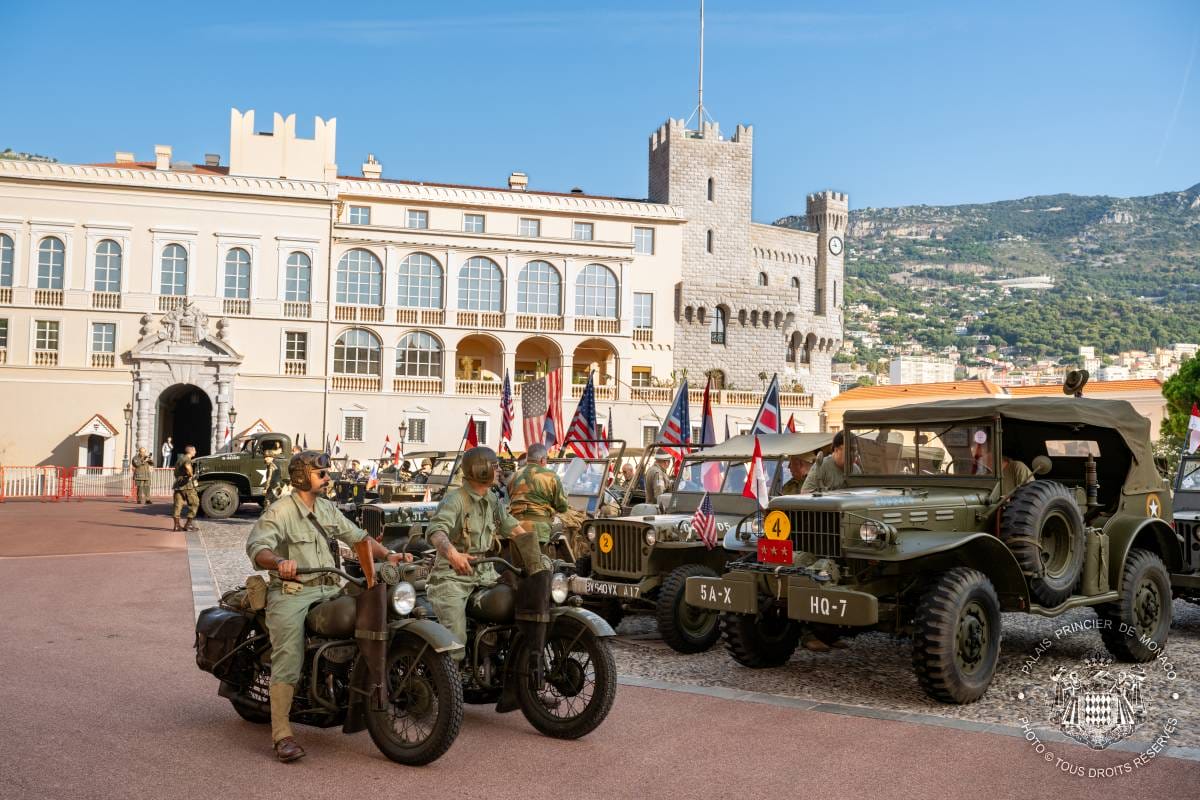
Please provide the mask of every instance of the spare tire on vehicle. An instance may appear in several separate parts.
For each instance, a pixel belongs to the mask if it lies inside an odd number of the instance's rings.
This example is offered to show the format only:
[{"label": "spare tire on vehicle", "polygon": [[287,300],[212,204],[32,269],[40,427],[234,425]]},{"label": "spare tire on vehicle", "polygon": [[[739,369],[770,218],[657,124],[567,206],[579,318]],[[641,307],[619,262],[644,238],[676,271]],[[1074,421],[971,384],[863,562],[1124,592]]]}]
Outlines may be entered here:
[{"label": "spare tire on vehicle", "polygon": [[1086,548],[1084,521],[1071,490],[1056,481],[1037,480],[1017,488],[1010,496],[1001,514],[999,535],[1013,554],[1028,580],[1031,595],[1038,604],[1047,607],[1058,606],[1071,596],[1081,576]]}]

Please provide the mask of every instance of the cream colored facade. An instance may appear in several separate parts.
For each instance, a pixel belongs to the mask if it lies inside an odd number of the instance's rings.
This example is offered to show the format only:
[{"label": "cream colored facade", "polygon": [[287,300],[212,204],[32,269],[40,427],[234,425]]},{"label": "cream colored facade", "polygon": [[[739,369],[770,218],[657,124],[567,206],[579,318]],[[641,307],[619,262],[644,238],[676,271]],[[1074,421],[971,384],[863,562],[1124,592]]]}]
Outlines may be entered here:
[{"label": "cream colored facade", "polygon": [[[340,435],[346,454],[374,458],[404,424],[408,450],[456,447],[469,416],[484,424],[483,441],[494,446],[500,441],[500,386],[506,371],[514,376],[514,449],[522,447],[519,379],[559,368],[564,376],[564,411],[569,419],[582,386],[571,379],[596,372],[598,418],[636,447],[669,405],[675,351],[687,216],[677,205],[528,190],[517,172],[507,188],[461,187],[386,180],[372,157],[357,177],[339,176],[333,162],[335,123],[317,119],[314,139],[296,138],[294,118],[275,115],[273,134],[254,134],[253,112],[231,113],[230,163],[183,164],[161,145],[153,163],[136,163],[128,153],[102,166],[0,160],[0,243],[12,266],[0,279],[0,401],[6,412],[0,431],[0,464],[118,465],[125,450],[124,406],[133,408],[129,445],[157,450],[167,435],[207,452],[220,448],[224,432],[260,418],[275,430],[307,438],[311,447]],[[758,392],[727,390],[717,395],[717,427],[728,414],[733,430],[754,415]],[[819,426],[811,394],[785,393],[783,408],[811,431]],[[695,417],[703,379],[693,376]],[[229,425],[235,407],[240,425]]]}]

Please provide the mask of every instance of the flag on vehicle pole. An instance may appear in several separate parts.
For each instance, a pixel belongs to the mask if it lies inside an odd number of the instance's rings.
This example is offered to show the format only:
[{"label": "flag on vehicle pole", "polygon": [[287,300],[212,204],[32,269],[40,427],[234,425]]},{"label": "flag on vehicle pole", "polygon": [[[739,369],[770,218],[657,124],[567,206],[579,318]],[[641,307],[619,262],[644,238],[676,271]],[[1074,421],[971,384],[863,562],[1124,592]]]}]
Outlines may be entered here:
[{"label": "flag on vehicle pole", "polygon": [[378,486],[378,461],[372,460],[367,482],[365,487],[369,490]]},{"label": "flag on vehicle pole", "polygon": [[751,429],[750,433],[755,435],[762,434],[777,434],[781,432],[780,423],[780,396],[777,373],[772,378],[771,382],[767,389]]},{"label": "flag on vehicle pole", "polygon": [[337,434],[334,439],[332,457],[334,458],[342,456],[342,451],[340,438],[340,434]]},{"label": "flag on vehicle pole", "polygon": [[769,499],[769,488],[763,464],[761,446],[758,436],[756,434],[752,460],[742,494],[745,497],[756,500],[760,509],[766,510]]},{"label": "flag on vehicle pole", "polygon": [[716,528],[715,517],[711,501],[707,491],[691,520],[691,528],[705,544],[706,549],[712,550],[716,544]]},{"label": "flag on vehicle pole", "polygon": [[661,426],[655,439],[655,443],[662,443],[675,446],[665,448],[671,455],[677,465],[690,450],[691,438],[690,416],[688,404],[688,388],[686,377],[681,383],[670,409]]},{"label": "flag on vehicle pole", "polygon": [[469,418],[464,435],[465,449],[471,449],[479,446],[478,435],[476,425],[472,414]]},{"label": "flag on vehicle pole", "polygon": [[727,413],[724,420],[725,426],[724,441],[728,441],[730,437],[729,417]]},{"label": "flag on vehicle pole", "polygon": [[[712,380],[710,375],[706,384],[703,396],[700,444],[707,447],[716,444],[715,429],[713,418],[711,400],[711,388]],[[721,463],[716,461],[704,461],[702,467],[702,483],[707,493],[719,491],[721,482]]]},{"label": "flag on vehicle pole", "polygon": [[[559,369],[552,369],[546,376],[524,384],[522,390],[522,402],[523,432],[526,449],[533,443],[544,443],[549,447],[562,440],[563,429],[561,405],[562,395],[561,377]],[[550,430],[550,438],[546,436],[546,430]]]},{"label": "flag on vehicle pole", "polygon": [[1193,402],[1191,413],[1188,425],[1189,434],[1187,452],[1191,454],[1195,453],[1200,447],[1200,406]]},{"label": "flag on vehicle pole", "polygon": [[329,437],[326,434],[324,451],[326,455],[331,455],[331,449]]},{"label": "flag on vehicle pole", "polygon": [[786,431],[793,434],[797,433],[797,429],[793,414],[789,414],[789,418],[786,427]]},{"label": "flag on vehicle pole", "polygon": [[587,382],[581,395],[579,403],[568,428],[564,446],[569,446],[571,451],[583,458],[597,458],[596,448],[594,440],[598,438],[597,433],[594,388],[594,373],[589,373]]},{"label": "flag on vehicle pole", "polygon": [[608,415],[607,426],[600,425],[597,438],[602,440],[596,444],[597,457],[602,458],[606,458],[610,453],[609,442],[612,436],[612,409],[610,405]]},{"label": "flag on vehicle pole", "polygon": [[385,441],[383,446],[381,458],[392,458],[393,454],[393,450],[390,435],[385,435]]},{"label": "flag on vehicle pole", "polygon": [[432,501],[431,494],[431,488],[427,485],[424,492],[423,498],[423,502],[428,503]]},{"label": "flag on vehicle pole", "polygon": [[231,429],[228,425],[225,430],[222,445],[225,449],[232,450],[232,434]]},{"label": "flag on vehicle pole", "polygon": [[503,388],[500,402],[502,417],[501,443],[512,440],[513,434],[513,429],[512,425],[514,416],[514,408],[512,396],[512,391],[509,373],[506,369],[503,385]]}]

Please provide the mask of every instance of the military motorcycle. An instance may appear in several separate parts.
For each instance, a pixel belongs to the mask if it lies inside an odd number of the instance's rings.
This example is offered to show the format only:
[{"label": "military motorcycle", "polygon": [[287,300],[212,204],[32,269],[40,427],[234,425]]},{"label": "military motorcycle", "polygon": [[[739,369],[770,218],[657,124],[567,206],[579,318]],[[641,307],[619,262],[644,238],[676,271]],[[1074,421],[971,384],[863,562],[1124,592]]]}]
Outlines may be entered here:
[{"label": "military motorcycle", "polygon": [[[472,704],[497,704],[497,711],[513,710],[503,704],[506,687],[527,720],[540,733],[558,739],[579,739],[603,723],[615,700],[617,668],[606,638],[615,635],[611,627],[596,614],[573,605],[561,605],[569,600],[566,576],[555,568],[551,583],[550,626],[546,635],[540,680],[531,660],[538,655],[531,653],[516,621],[516,590],[504,580],[492,586],[479,588],[468,598],[466,655],[461,667],[465,702]],[[474,559],[475,567],[490,563],[521,577],[524,572],[501,557]]]},{"label": "military motorcycle", "polygon": [[[362,567],[358,577],[340,569],[297,569],[298,574],[334,574],[346,580],[342,593],[314,605],[307,614],[305,660],[290,716],[292,722],[325,728],[340,725],[345,734],[367,730],[376,747],[389,759],[407,765],[426,765],[444,754],[458,735],[463,713],[462,681],[451,653],[462,647],[445,628],[415,610],[418,593],[409,579],[417,573],[414,564],[373,564],[368,548],[355,547]],[[251,611],[245,599],[247,589],[225,593],[220,605],[203,610],[196,623],[196,656],[198,668],[220,679],[218,694],[228,699],[239,716],[253,723],[270,723],[271,644],[263,610]]]}]

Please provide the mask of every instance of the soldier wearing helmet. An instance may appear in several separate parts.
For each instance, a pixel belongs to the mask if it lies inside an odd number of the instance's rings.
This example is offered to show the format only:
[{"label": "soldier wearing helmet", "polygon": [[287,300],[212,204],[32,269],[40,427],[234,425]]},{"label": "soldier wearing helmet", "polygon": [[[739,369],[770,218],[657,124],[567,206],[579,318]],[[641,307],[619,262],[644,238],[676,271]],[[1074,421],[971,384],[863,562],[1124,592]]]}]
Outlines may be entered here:
[{"label": "soldier wearing helmet", "polygon": [[293,492],[264,511],[251,530],[246,545],[246,551],[255,568],[269,571],[266,617],[272,647],[270,697],[272,734],[276,756],[285,763],[303,757],[304,751],[293,737],[289,717],[296,684],[300,676],[305,644],[305,618],[311,606],[340,592],[340,580],[326,573],[297,575],[299,568],[335,567],[336,538],[350,546],[364,539],[370,542],[374,557],[395,562],[411,560],[411,556],[392,553],[347,519],[323,494],[329,482],[329,456],[309,449],[293,456],[287,467]]},{"label": "soldier wearing helmet", "polygon": [[539,544],[543,546],[549,542],[554,513],[562,513],[568,510],[568,501],[560,478],[557,473],[547,468],[548,451],[544,444],[534,443],[528,449],[526,466],[513,477],[508,487],[510,513],[519,520],[531,524],[538,537]]}]

